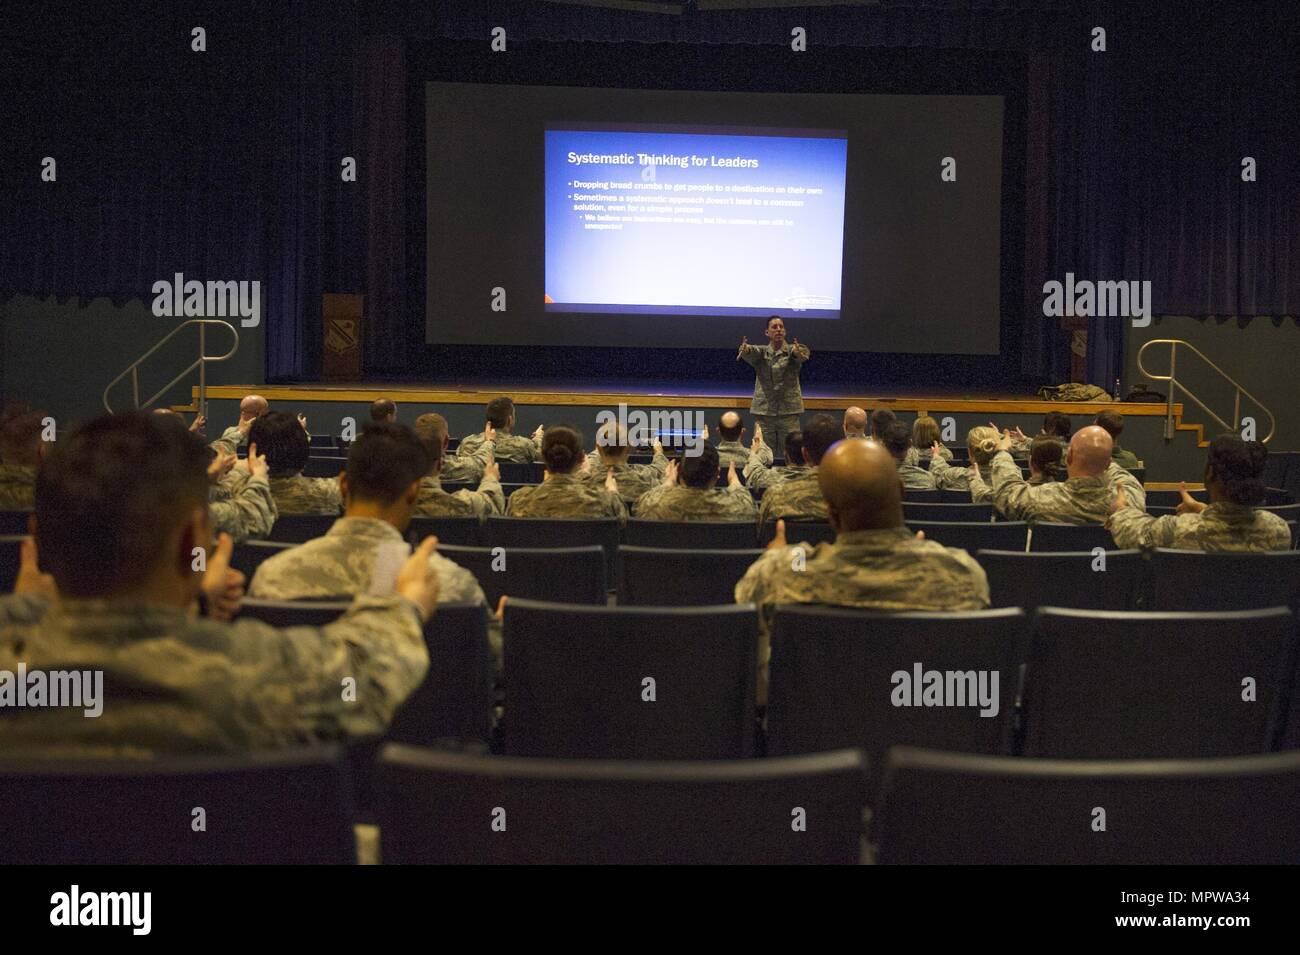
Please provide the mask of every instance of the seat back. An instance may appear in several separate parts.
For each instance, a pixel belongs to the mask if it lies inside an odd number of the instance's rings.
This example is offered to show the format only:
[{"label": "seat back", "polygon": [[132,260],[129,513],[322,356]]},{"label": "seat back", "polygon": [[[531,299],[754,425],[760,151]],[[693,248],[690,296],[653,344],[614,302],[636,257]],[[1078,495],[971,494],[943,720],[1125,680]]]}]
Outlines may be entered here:
[{"label": "seat back", "polygon": [[905,522],[920,521],[930,521],[945,522],[951,521],[966,522],[990,522],[993,518],[993,504],[955,503],[920,503],[907,500],[903,505]]},{"label": "seat back", "polygon": [[[803,542],[815,545],[822,542],[833,542],[836,534],[828,522],[817,522],[785,521],[785,531],[787,543],[794,544]],[[775,522],[762,524],[759,534],[760,543],[764,546],[772,540],[775,534]]]},{"label": "seat back", "polygon": [[538,484],[542,482],[544,475],[544,465],[540,462],[533,462],[529,463],[500,460],[496,462],[500,469],[500,477],[502,482],[517,484]]},{"label": "seat back", "polygon": [[340,473],[346,470],[347,464],[347,458],[343,456],[327,455],[310,456],[303,470],[303,476],[309,478],[337,478]]},{"label": "seat back", "polygon": [[[919,489],[909,488],[904,490],[903,495],[904,502],[929,503],[939,503],[942,499],[942,492],[937,489]],[[969,501],[969,492],[965,492],[967,501]]]},{"label": "seat back", "polygon": [[1300,607],[1300,552],[1288,551],[1261,553],[1210,553],[1164,549],[1156,549],[1152,555],[1153,610],[1235,610],[1277,606]]},{"label": "seat back", "polygon": [[754,521],[699,522],[642,520],[632,519],[627,522],[622,539],[626,545],[643,548],[680,549],[715,549],[748,550],[758,546]]},{"label": "seat back", "polygon": [[[317,747],[295,751],[259,752],[236,756],[160,757],[147,760],[102,760],[0,759],[0,842],[6,862],[29,864],[252,864],[355,863],[352,794],[341,748]],[[200,809],[206,828],[195,830]]]},{"label": "seat back", "polygon": [[692,608],[593,607],[508,600],[504,612],[504,680],[506,688],[506,752],[511,755],[580,758],[667,759],[723,759],[753,755],[755,690],[757,659],[757,619],[753,604]]},{"label": "seat back", "polygon": [[667,606],[723,605],[734,602],[735,587],[748,569],[762,554],[762,550],[716,550],[694,549],[678,550],[625,546],[619,548],[620,574],[617,602],[621,605]]},{"label": "seat back", "polygon": [[566,603],[605,604],[607,600],[606,556],[599,546],[542,548],[478,548],[439,545],[439,553],[471,572],[482,587],[489,606],[495,608],[501,596]]},{"label": "seat back", "polygon": [[0,535],[0,594],[12,593],[21,563],[21,545],[26,535]]},{"label": "seat back", "polygon": [[229,567],[243,572],[247,581],[251,581],[261,563],[270,557],[297,545],[284,541],[247,540],[234,544]]},{"label": "seat back", "polygon": [[325,535],[341,515],[297,514],[281,514],[276,519],[267,537],[269,541],[298,543],[302,543]]},{"label": "seat back", "polygon": [[872,822],[879,863],[946,864],[1202,864],[1296,864],[1300,849],[1300,752],[1228,759],[1176,761],[1120,761],[1032,760],[898,749],[889,753],[881,802]]},{"label": "seat back", "polygon": [[1036,611],[1023,695],[1025,755],[1069,759],[1134,758],[1198,758],[1267,752],[1274,744],[1291,675],[1295,641],[1294,617],[1284,608],[1224,613],[1152,613],[1072,610],[1046,607]]},{"label": "seat back", "polygon": [[27,535],[31,533],[31,522],[34,516],[34,511],[28,510],[0,510],[0,535]]},{"label": "seat back", "polygon": [[1013,550],[1024,550],[1028,525],[1023,522],[930,522],[909,520],[906,525],[912,532],[923,531],[926,539],[950,547],[963,549],[973,554],[980,549]]},{"label": "seat back", "polygon": [[603,548],[606,559],[606,580],[616,580],[616,561],[621,527],[615,518],[587,519],[557,518],[524,518],[491,516],[481,530],[480,544],[487,547],[524,548],[580,547],[596,545]]},{"label": "seat back", "polygon": [[415,547],[426,537],[432,535],[437,537],[440,545],[476,546],[480,544],[481,531],[479,518],[475,516],[459,516],[455,517],[414,517],[407,529],[407,538]]},{"label": "seat back", "polygon": [[428,863],[497,863],[852,864],[858,862],[865,791],[862,754],[850,750],[784,759],[672,762],[532,759],[469,755],[389,745],[381,753],[379,812],[383,862],[391,864]]},{"label": "seat back", "polygon": [[1091,552],[1053,553],[1014,551],[981,550],[974,555],[988,576],[992,607],[1021,607],[1029,611],[1041,605],[1086,609],[1127,610],[1143,609],[1146,603],[1147,563],[1140,550],[1109,551],[1098,557]]},{"label": "seat back", "polygon": [[1039,521],[1032,524],[1030,528],[1030,550],[1037,552],[1067,552],[1090,551],[1094,548],[1108,549],[1116,547],[1111,534],[1103,525],[1072,525],[1044,522]]},{"label": "seat back", "polygon": [[870,763],[879,763],[890,746],[907,744],[989,754],[1009,753],[1014,703],[1027,642],[1027,617],[1018,609],[949,613],[913,612],[895,614],[812,606],[781,606],[773,616],[767,721],[769,754],[790,755],[852,746],[864,749]]}]

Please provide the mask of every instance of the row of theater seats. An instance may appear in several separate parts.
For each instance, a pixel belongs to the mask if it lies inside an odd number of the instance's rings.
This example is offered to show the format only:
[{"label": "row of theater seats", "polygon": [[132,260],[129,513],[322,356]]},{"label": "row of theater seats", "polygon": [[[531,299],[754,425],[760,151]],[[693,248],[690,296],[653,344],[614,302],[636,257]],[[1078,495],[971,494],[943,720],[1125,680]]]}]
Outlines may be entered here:
[{"label": "row of theater seats", "polygon": [[[667,763],[491,757],[390,744],[378,755],[376,815],[383,863],[724,863],[1222,864],[1295,864],[1300,858],[1300,752],[1210,760],[1140,761],[1032,760],[968,755],[902,747],[888,751],[881,794],[865,826],[868,759],[858,750],[774,759]],[[100,863],[349,864],[357,861],[353,824],[358,817],[347,754],[334,746],[230,758],[24,764],[0,759],[0,858],[9,863],[95,864]],[[198,833],[191,826],[196,806],[203,808],[208,825]],[[1096,829],[1098,806],[1105,812],[1105,830]]]}]

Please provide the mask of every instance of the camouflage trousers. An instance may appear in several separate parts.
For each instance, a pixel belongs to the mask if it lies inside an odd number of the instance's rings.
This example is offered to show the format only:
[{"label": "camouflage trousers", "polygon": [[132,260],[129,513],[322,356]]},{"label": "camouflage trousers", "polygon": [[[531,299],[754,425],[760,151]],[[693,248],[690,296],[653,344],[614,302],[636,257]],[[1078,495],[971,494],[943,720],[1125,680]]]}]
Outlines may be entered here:
[{"label": "camouflage trousers", "polygon": [[785,452],[785,442],[787,435],[801,428],[800,415],[796,414],[784,415],[760,415],[754,414],[754,421],[761,426],[764,442],[772,451],[775,458],[784,458]]}]

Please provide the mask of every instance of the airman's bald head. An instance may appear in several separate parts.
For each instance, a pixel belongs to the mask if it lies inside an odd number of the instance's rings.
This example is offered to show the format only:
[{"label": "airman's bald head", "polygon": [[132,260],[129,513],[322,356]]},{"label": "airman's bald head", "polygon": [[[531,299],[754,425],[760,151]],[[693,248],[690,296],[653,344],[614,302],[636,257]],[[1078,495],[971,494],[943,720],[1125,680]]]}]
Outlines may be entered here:
[{"label": "airman's bald head", "polygon": [[1071,438],[1067,455],[1067,469],[1070,477],[1098,476],[1104,473],[1110,465],[1113,440],[1107,431],[1097,425],[1090,425],[1079,430]]},{"label": "airman's bald head", "polygon": [[818,481],[827,504],[830,522],[837,532],[897,527],[902,525],[902,486],[895,461],[881,443],[865,440],[844,440],[836,443],[824,456],[818,469]]}]

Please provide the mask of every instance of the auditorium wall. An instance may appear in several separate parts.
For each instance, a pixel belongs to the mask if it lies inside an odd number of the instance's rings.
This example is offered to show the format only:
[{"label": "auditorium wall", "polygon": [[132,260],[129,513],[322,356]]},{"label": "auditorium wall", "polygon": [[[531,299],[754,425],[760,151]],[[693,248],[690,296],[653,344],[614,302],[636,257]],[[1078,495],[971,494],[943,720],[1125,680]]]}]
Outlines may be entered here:
[{"label": "auditorium wall", "polygon": [[[74,298],[63,299],[16,296],[0,303],[0,325],[4,339],[0,351],[0,392],[5,400],[23,400],[54,415],[59,422],[73,422],[102,412],[104,386],[178,324],[176,319],[155,317],[147,303],[135,299],[119,306],[104,297],[83,303]],[[148,398],[198,356],[197,328],[187,329],[152,356],[140,369],[141,400]],[[240,328],[240,346],[231,360],[207,366],[209,384],[264,381],[264,328]],[[158,404],[188,404],[191,386],[198,382],[198,371],[169,391]],[[112,401],[115,409],[130,408],[131,388],[129,377],[114,388]],[[208,354],[220,354],[228,349],[228,335],[220,330],[209,333]]]}]

